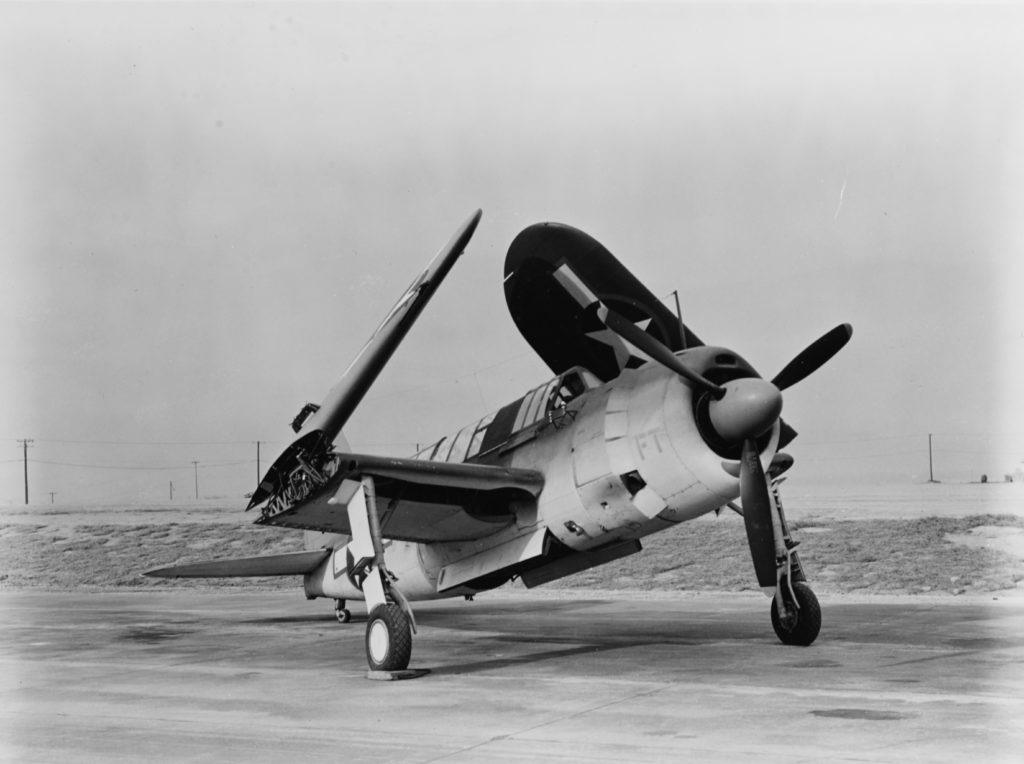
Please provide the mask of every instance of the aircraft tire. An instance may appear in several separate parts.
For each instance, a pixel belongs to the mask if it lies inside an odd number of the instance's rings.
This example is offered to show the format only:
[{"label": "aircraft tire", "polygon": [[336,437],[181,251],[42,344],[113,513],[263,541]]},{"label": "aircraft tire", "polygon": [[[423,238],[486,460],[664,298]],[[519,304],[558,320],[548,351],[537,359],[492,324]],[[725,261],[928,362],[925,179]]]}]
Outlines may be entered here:
[{"label": "aircraft tire", "polygon": [[351,612],[345,607],[347,602],[343,599],[335,599],[335,615],[339,623],[346,624],[351,621]]},{"label": "aircraft tire", "polygon": [[771,619],[773,627],[778,637],[784,644],[798,646],[809,646],[815,641],[820,631],[821,623],[821,611],[819,603],[811,588],[804,582],[794,582],[792,586],[799,607],[796,622],[788,629],[782,624],[775,599],[772,600],[771,611]]},{"label": "aircraft tire", "polygon": [[412,641],[411,627],[408,618],[398,605],[389,603],[375,607],[370,614],[367,625],[365,641],[367,660],[372,671],[401,671],[407,669],[411,655]]}]

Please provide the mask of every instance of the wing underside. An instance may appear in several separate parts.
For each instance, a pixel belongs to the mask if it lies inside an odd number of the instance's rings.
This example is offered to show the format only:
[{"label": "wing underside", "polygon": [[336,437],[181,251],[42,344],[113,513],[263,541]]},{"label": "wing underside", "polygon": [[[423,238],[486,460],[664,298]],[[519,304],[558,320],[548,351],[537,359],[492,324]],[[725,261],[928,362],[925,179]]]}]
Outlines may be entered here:
[{"label": "wing underside", "polygon": [[515,521],[516,507],[534,503],[543,485],[543,476],[536,471],[476,464],[455,464],[354,454],[337,454],[333,464],[334,473],[321,485],[311,489],[306,497],[289,505],[265,507],[256,524],[347,534],[351,532],[345,503],[332,501],[337,494],[346,492],[343,484],[366,477],[373,477],[383,537],[391,539],[424,542],[471,540],[492,534]]}]

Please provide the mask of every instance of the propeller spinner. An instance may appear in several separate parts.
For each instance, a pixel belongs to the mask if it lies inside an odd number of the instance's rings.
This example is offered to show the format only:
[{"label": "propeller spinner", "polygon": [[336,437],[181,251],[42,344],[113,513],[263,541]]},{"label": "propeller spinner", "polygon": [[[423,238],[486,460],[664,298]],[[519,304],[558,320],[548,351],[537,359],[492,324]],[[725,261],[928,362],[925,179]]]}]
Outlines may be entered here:
[{"label": "propeller spinner", "polygon": [[730,442],[738,442],[758,437],[770,429],[781,414],[783,402],[781,391],[776,385],[756,377],[733,379],[724,385],[724,395],[720,398],[712,400],[708,406],[709,419],[717,435],[724,440]]}]

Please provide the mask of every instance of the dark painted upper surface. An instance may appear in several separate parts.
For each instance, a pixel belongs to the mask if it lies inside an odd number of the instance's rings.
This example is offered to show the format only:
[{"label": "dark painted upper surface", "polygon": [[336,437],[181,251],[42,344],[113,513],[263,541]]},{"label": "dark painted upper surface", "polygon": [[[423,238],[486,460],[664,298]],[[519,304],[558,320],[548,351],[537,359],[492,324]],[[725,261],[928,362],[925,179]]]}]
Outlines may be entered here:
[{"label": "dark painted upper surface", "polygon": [[[539,223],[524,229],[511,244],[505,262],[505,295],[512,318],[527,341],[555,373],[559,374],[574,366],[583,366],[605,381],[615,378],[624,368],[638,365],[641,361],[630,353],[619,338],[606,331],[597,318],[595,307],[579,296],[588,293],[626,318],[640,325],[674,351],[703,344],[653,293],[638,280],[602,245],[589,235],[570,226],[556,223]],[[581,286],[576,295],[564,285],[567,277]],[[555,276],[562,269],[563,279]]]}]

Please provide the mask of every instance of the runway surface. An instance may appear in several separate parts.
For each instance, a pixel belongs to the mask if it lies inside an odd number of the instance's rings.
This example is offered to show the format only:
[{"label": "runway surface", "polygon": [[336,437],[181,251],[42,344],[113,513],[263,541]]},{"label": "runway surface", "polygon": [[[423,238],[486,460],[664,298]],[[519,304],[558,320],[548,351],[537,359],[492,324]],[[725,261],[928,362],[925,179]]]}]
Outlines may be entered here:
[{"label": "runway surface", "polygon": [[781,762],[946,761],[1018,761],[1024,746],[1024,609],[1021,600],[823,598],[824,626],[819,642],[807,649],[778,644],[768,620],[768,601],[760,593],[632,599],[627,596],[500,594],[475,601],[420,604],[411,667],[431,669],[427,677],[401,682],[367,681],[361,609],[349,626],[335,622],[329,601],[306,602],[300,594],[183,591],[171,593],[47,593],[0,591],[0,755],[17,762],[90,761],[588,762],[737,761]]}]

